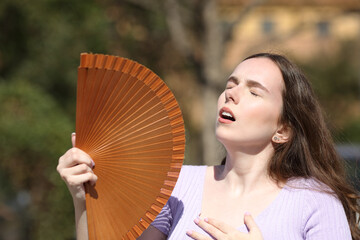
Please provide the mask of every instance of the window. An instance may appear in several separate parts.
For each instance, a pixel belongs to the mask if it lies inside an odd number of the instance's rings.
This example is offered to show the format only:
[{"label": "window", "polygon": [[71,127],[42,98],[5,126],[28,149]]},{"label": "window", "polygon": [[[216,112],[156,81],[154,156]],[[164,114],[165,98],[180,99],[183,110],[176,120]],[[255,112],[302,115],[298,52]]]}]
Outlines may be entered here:
[{"label": "window", "polygon": [[322,37],[328,37],[330,34],[330,25],[328,21],[322,20],[324,21],[319,21],[317,24],[317,31],[319,36]]},{"label": "window", "polygon": [[273,21],[269,18],[265,18],[262,23],[262,31],[265,35],[269,35],[273,33],[274,33],[275,25]]}]

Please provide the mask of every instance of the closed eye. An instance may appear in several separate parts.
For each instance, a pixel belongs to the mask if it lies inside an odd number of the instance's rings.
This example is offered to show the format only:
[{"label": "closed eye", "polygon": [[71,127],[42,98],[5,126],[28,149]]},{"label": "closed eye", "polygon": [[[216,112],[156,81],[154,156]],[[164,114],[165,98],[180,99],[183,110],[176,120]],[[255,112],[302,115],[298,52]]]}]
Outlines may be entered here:
[{"label": "closed eye", "polygon": [[230,89],[237,86],[239,83],[239,81],[236,77],[232,76],[228,79],[226,86],[226,89]]},{"label": "closed eye", "polygon": [[251,95],[256,96],[254,97],[259,97],[260,95],[255,92],[256,91],[250,90]]},{"label": "closed eye", "polygon": [[226,85],[226,89],[231,89],[237,85],[231,82],[230,82]]}]

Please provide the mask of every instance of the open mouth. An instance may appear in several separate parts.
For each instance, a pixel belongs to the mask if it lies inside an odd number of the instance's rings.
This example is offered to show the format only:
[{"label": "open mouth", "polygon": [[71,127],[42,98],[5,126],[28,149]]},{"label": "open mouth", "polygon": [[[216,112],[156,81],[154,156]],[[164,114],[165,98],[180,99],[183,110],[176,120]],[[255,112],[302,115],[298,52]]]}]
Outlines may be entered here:
[{"label": "open mouth", "polygon": [[236,120],[233,114],[230,109],[224,108],[222,108],[220,112],[220,117],[224,119],[231,120],[229,121],[234,121]]}]

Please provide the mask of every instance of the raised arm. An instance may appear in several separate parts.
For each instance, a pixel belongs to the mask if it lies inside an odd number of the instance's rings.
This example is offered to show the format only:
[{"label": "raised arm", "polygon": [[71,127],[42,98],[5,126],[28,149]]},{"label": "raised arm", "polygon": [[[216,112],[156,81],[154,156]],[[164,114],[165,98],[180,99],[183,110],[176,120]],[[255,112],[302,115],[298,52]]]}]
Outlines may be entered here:
[{"label": "raised arm", "polygon": [[[59,158],[59,162],[57,168],[57,170],[62,178],[65,182],[72,196],[75,212],[76,230],[77,240],[88,240],[88,234],[87,219],[85,197],[85,192],[84,183],[89,182],[91,184],[95,184],[97,180],[97,176],[93,172],[94,162],[88,154],[81,150],[75,147],[75,134],[72,134],[72,142],[73,148],[69,149],[64,155]],[[151,226],[137,239],[142,240],[159,240],[166,239],[166,235],[156,228]]]},{"label": "raised arm", "polygon": [[62,178],[65,182],[72,196],[75,210],[76,230],[77,240],[88,240],[88,235],[87,220],[85,198],[85,192],[84,183],[89,182],[91,184],[95,184],[97,180],[97,176],[93,173],[92,168],[94,167],[94,163],[90,156],[83,151],[75,147],[75,135],[73,132],[72,137],[72,142],[73,148],[69,149],[64,155],[60,157],[58,163],[57,170]]}]

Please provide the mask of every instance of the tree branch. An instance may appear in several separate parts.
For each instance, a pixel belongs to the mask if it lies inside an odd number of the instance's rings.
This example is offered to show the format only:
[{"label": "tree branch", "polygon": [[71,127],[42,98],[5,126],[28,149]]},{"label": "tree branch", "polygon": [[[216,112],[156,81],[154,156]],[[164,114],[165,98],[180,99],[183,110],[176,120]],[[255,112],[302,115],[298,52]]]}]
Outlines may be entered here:
[{"label": "tree branch", "polygon": [[179,12],[179,6],[176,0],[166,0],[164,5],[165,9],[165,14],[166,20],[172,41],[173,41],[174,45],[178,50],[181,53],[187,58],[191,58],[192,59],[194,58],[192,46],[190,42],[189,37],[187,36],[185,28]]},{"label": "tree branch", "polygon": [[238,14],[236,19],[230,23],[229,23],[224,26],[224,39],[225,41],[229,41],[232,37],[233,29],[236,25],[244,19],[244,18],[251,10],[259,5],[260,5],[267,1],[268,0],[252,0],[254,1],[249,1],[249,3],[243,7],[242,11]]},{"label": "tree branch", "polygon": [[217,11],[216,0],[204,0],[203,19],[205,31],[204,32],[204,40],[203,49],[204,74],[208,84],[214,85],[222,79],[222,72],[221,61],[223,57],[224,49],[224,34],[220,26]]},{"label": "tree branch", "polygon": [[124,0],[129,4],[131,4],[149,11],[156,12],[159,10],[159,5],[158,1],[154,0],[145,0],[147,1],[141,0]]}]

